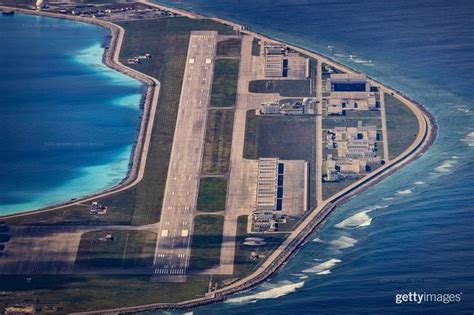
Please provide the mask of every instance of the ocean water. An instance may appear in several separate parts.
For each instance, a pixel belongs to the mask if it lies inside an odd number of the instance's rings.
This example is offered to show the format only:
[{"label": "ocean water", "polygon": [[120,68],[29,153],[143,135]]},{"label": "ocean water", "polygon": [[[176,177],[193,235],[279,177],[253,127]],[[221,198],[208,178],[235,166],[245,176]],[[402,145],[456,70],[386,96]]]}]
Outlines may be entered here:
[{"label": "ocean water", "polygon": [[[474,1],[430,0],[381,0],[377,1],[327,0],[223,0],[219,1],[197,0],[184,0],[179,2],[156,1],[205,14],[219,16],[251,26],[253,30],[317,51],[353,68],[363,71],[386,84],[402,91],[423,104],[435,115],[440,129],[437,141],[424,156],[342,206],[284,268],[282,272],[261,286],[230,298],[226,302],[195,309],[193,314],[267,314],[412,313],[458,314],[474,311],[474,161],[473,157],[474,143],[474,29],[473,25]],[[411,293],[460,294],[461,301],[454,303],[395,303],[396,294]]]},{"label": "ocean water", "polygon": [[63,20],[17,14],[13,16],[0,16],[0,215],[36,209],[100,191],[118,184],[127,175],[131,153],[139,125],[141,95],[143,87],[140,82],[108,68],[102,64],[103,45],[107,40],[109,32],[101,27]]}]

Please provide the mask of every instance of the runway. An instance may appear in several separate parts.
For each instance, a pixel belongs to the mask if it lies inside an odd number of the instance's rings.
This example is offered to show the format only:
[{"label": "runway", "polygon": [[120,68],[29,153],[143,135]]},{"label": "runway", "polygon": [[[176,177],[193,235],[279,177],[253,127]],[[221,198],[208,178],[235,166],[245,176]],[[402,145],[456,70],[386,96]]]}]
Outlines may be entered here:
[{"label": "runway", "polygon": [[190,252],[189,247],[193,229],[193,217],[197,202],[199,179],[206,126],[206,122],[212,84],[214,61],[218,32],[210,31],[195,31],[191,33],[185,70],[174,137],[160,222],[153,266],[155,277],[165,276],[166,281],[177,281],[172,277],[185,275],[188,267]]}]

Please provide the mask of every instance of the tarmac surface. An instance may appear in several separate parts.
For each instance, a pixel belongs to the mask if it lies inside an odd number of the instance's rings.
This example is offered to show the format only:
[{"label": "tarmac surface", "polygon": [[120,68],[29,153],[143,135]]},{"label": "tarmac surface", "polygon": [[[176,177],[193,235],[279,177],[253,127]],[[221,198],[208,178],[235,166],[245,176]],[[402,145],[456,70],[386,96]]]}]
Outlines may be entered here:
[{"label": "tarmac surface", "polygon": [[217,40],[217,31],[193,31],[190,37],[186,67],[185,69],[177,119],[164,197],[162,213],[159,227],[154,260],[154,278],[159,281],[177,281],[181,276],[181,281],[185,280],[183,276],[187,271],[190,254],[190,244],[192,236],[194,213],[196,209],[200,170],[204,144],[204,137],[206,128],[207,110],[210,100],[215,55]]},{"label": "tarmac surface", "polygon": [[251,55],[252,47],[252,37],[243,35],[241,47],[241,58],[240,63],[236,105],[234,117],[234,126],[232,138],[232,142],[229,183],[228,184],[225,215],[223,230],[223,239],[220,260],[220,266],[208,271],[208,273],[226,275],[233,274],[234,268],[234,262],[238,217],[242,215],[250,215],[255,204],[256,181],[257,175],[257,160],[243,159],[243,153],[245,134],[246,115],[248,110],[253,110],[259,107],[262,102],[277,101],[281,98],[278,94],[262,93],[251,93],[248,91],[249,81],[254,80],[260,76],[263,77],[264,71],[264,58],[261,56],[257,57]]}]

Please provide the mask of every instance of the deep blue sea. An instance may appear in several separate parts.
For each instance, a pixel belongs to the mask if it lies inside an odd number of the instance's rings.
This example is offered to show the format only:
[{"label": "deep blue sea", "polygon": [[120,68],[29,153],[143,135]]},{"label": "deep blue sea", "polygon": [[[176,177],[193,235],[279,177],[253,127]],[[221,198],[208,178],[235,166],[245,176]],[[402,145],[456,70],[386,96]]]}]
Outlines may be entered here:
[{"label": "deep blue sea", "polygon": [[63,20],[17,14],[13,16],[0,16],[0,215],[9,213],[35,209],[65,201],[69,198],[87,195],[117,184],[127,175],[131,152],[139,125],[140,105],[142,86],[140,82],[110,69],[102,64],[103,45],[107,42],[108,30],[96,26]]},{"label": "deep blue sea", "polygon": [[[425,105],[436,117],[440,127],[438,140],[424,156],[341,207],[286,266],[281,273],[257,288],[230,298],[227,302],[195,309],[194,314],[289,314],[434,313],[445,314],[472,313],[474,309],[474,159],[474,1],[464,0],[257,0],[185,0],[179,2],[157,1],[207,14],[227,18],[250,26],[257,31],[314,50],[361,71],[403,92]],[[461,301],[454,303],[396,303],[396,294],[411,293],[460,294]]]}]

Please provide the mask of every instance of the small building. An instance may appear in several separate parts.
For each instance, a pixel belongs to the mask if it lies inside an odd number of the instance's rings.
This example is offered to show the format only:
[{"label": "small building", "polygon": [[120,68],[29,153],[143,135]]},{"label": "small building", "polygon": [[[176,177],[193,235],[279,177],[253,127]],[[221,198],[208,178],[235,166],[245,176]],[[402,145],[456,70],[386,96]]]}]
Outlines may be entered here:
[{"label": "small building", "polygon": [[303,102],[299,101],[287,102],[280,105],[280,104],[276,102],[272,102],[262,103],[260,109],[260,114],[272,114],[295,115],[303,115],[308,113],[308,106],[310,103],[310,99],[305,99]]},{"label": "small building", "polygon": [[21,305],[14,305],[16,306],[11,306],[6,308],[5,311],[5,315],[33,315],[35,314],[35,310],[34,306],[30,305],[25,305],[27,306]]},{"label": "small building", "polygon": [[291,103],[286,103],[282,104],[280,108],[280,112],[286,115],[300,115],[307,114],[308,110],[306,104],[301,102],[298,101]]},{"label": "small building", "polygon": [[262,103],[260,109],[260,113],[263,114],[279,114],[280,112],[280,106],[278,102],[268,102],[266,103]]},{"label": "small building", "polygon": [[370,92],[370,84],[368,84],[367,78],[365,74],[349,73],[350,74],[344,73],[332,73],[327,83],[326,91],[337,92]]},{"label": "small building", "polygon": [[347,98],[331,97],[325,100],[326,107],[328,115],[344,115],[346,111],[360,111],[375,110],[379,110],[378,104],[376,100],[375,92],[369,92],[364,96],[352,98]]},{"label": "small building", "polygon": [[288,51],[285,45],[273,43],[265,42],[264,46],[265,68],[265,77],[283,77],[284,65],[288,63],[288,61],[285,57]]},{"label": "small building", "polygon": [[91,214],[105,214],[107,211],[107,207],[96,201],[92,202],[89,209]]}]

